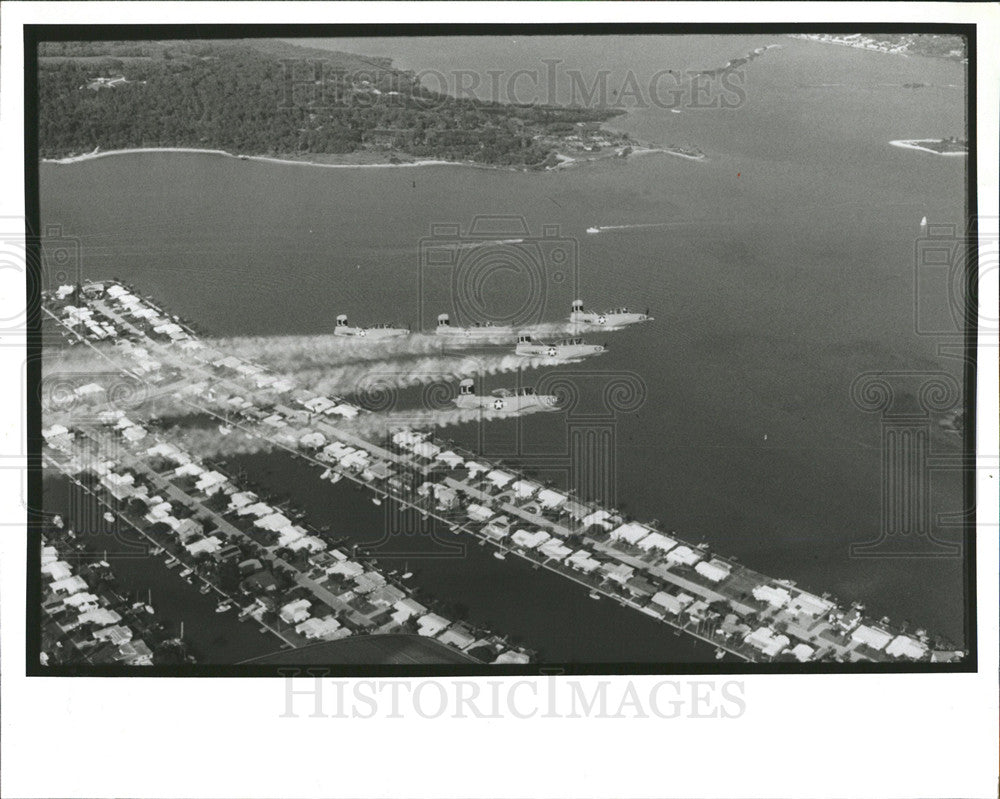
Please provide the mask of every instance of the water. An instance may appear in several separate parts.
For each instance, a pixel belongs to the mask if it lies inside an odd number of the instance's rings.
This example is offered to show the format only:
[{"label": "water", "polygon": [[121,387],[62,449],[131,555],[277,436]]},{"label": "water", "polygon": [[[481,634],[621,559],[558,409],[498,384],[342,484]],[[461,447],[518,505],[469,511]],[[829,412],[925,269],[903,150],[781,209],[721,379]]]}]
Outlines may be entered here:
[{"label": "water", "polygon": [[[871,613],[907,619],[962,641],[961,559],[851,559],[847,546],[877,537],[880,514],[880,421],[851,404],[849,386],[864,371],[911,370],[961,375],[961,363],[936,355],[936,340],[914,335],[914,245],[920,219],[961,225],[964,213],[964,159],[936,157],[888,146],[891,139],[960,135],[964,78],[959,65],[763,36],[637,46],[634,69],[715,67],[765,44],[781,43],[746,68],[747,104],[736,111],[643,109],[613,123],[655,143],[696,144],[709,156],[704,164],[663,155],[601,162],[546,175],[445,166],[398,170],[321,168],[248,162],[207,155],[142,154],[42,169],[43,220],[82,240],[87,277],[122,277],[218,335],[328,333],[340,311],[361,323],[387,320],[427,327],[447,303],[446,279],[428,277],[420,306],[421,243],[436,222],[470,224],[473,214],[523,215],[536,237],[550,224],[577,249],[578,290],[590,306],[650,306],[656,322],[607,336],[611,352],[573,369],[581,386],[598,373],[638,374],[646,389],[642,406],[613,416],[617,504],[638,519],[658,519],[690,540],[703,540],[772,576],[793,578],[806,588],[866,602]],[[547,603],[485,603],[476,614],[524,631],[530,645],[600,662],[620,642],[636,651],[667,629],[636,632],[602,623],[603,603],[588,602],[581,588],[583,623],[563,619],[590,643],[553,644]],[[494,456],[532,466],[556,481],[567,479],[566,440],[574,419],[547,415],[454,432]],[[491,601],[477,586],[508,579],[527,596],[544,578],[509,561],[469,557],[460,569],[452,562],[436,565],[441,595],[470,607]],[[959,475],[936,473],[931,492],[936,513],[961,509]],[[573,289],[573,269],[546,296],[545,319],[564,318]],[[592,39],[563,46],[595,69],[608,64],[609,46]],[[485,64],[507,67],[544,49],[504,55],[503,45],[477,39]],[[509,272],[487,282],[486,298],[526,291]],[[402,66],[422,69],[436,58],[413,44]],[[958,455],[958,440],[934,432],[933,448],[944,456]],[[644,225],[595,235],[583,233],[591,226]],[[276,467],[270,480],[288,482],[289,466]],[[934,83],[936,88],[909,90],[891,84]],[[309,496],[324,489],[304,482],[298,491]],[[487,388],[510,384],[511,376],[493,379]],[[618,55],[613,70],[632,63]]]}]

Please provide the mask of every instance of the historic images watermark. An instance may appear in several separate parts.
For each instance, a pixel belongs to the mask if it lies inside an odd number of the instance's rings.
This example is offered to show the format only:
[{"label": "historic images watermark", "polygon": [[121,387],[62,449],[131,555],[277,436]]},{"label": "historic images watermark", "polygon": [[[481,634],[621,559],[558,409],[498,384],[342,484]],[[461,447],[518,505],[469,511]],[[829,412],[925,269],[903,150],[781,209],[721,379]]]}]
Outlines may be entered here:
[{"label": "historic images watermark", "polygon": [[742,66],[765,52],[764,47],[717,68],[700,70],[663,68],[646,74],[632,70],[620,71],[602,68],[585,71],[567,66],[561,58],[542,58],[535,68],[508,69],[401,70],[374,65],[369,68],[346,70],[330,59],[282,59],[281,108],[318,110],[349,106],[359,108],[405,106],[428,110],[443,108],[455,98],[510,105],[526,105],[613,109],[737,109],[746,103],[746,73]]},{"label": "historic images watermark", "polygon": [[990,286],[995,293],[998,268],[996,219],[980,219],[969,229],[923,222],[914,249],[914,334],[936,342],[938,354],[956,361],[954,371],[883,371],[860,374],[850,388],[851,401],[863,412],[879,414],[881,462],[881,519],[875,538],[850,544],[851,557],[959,557],[964,549],[954,534],[975,518],[975,508],[934,508],[933,478],[949,472],[960,472],[966,481],[974,479],[976,464],[968,460],[965,453],[934,446],[943,437],[951,437],[958,446],[970,433],[974,420],[967,419],[962,370],[972,365],[966,348],[970,331],[973,344],[996,346],[998,321],[981,316],[978,293]]},{"label": "historic images watermark", "polygon": [[281,669],[284,680],[281,718],[369,719],[438,718],[473,719],[704,719],[740,719],[747,711],[745,684],[737,680],[682,680],[658,679],[654,681],[569,678],[552,674],[544,678],[509,680],[496,679],[344,680],[330,678],[324,669]]}]

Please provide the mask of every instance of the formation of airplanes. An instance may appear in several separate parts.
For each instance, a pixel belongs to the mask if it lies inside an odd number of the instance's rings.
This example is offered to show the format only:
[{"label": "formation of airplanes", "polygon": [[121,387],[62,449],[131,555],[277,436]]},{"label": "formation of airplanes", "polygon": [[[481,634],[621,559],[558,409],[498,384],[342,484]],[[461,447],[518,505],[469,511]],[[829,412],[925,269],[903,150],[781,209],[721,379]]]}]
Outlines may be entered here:
[{"label": "formation of airplanes", "polygon": [[[518,336],[514,352],[519,356],[550,359],[555,362],[572,361],[601,354],[607,351],[607,345],[588,342],[580,335],[549,342],[539,340],[531,332],[508,326],[479,323],[463,326],[452,325],[448,313],[438,315],[435,334],[445,340],[482,340],[484,344],[499,337]],[[454,401],[455,406],[461,409],[477,409],[507,413],[517,413],[529,410],[555,410],[557,401],[555,396],[534,394],[534,388],[499,389],[487,395],[476,394],[474,380],[466,378],[460,382],[458,395]],[[581,300],[574,300],[568,320],[573,331],[581,333],[597,330],[616,330],[631,325],[652,321],[648,308],[644,313],[634,312],[624,307],[601,311],[588,311]],[[411,335],[410,329],[385,323],[364,327],[349,325],[347,315],[342,314],[337,317],[333,335],[360,339],[377,340]]]}]

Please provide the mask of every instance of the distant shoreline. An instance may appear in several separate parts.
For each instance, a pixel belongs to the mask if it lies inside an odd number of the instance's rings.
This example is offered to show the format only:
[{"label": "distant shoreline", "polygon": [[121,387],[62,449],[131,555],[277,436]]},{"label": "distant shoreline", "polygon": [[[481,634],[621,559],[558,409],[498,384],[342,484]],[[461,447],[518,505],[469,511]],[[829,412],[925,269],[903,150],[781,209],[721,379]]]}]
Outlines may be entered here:
[{"label": "distant shoreline", "polygon": [[960,151],[950,152],[943,152],[924,146],[924,143],[940,141],[938,140],[928,140],[896,140],[890,141],[890,144],[897,147],[922,151],[941,156],[966,156],[967,152]]},{"label": "distant shoreline", "polygon": [[[177,147],[151,147],[110,150],[98,150],[88,153],[60,158],[43,158],[40,162],[61,165],[80,163],[110,156],[147,153],[188,153],[217,155],[244,160],[271,163],[343,169],[413,167],[432,166],[456,166],[495,170],[552,172],[585,163],[617,157],[613,152],[590,157],[570,156],[557,153],[558,163],[550,167],[534,168],[530,166],[496,165],[466,161],[452,161],[440,159],[428,159],[392,162],[348,162],[351,157],[357,158],[357,154],[329,154],[325,156],[344,160],[332,163],[305,158],[236,154],[224,150],[201,148]],[[698,161],[705,160],[705,155],[690,155],[665,148],[636,147],[626,158],[657,153],[672,155]]]}]

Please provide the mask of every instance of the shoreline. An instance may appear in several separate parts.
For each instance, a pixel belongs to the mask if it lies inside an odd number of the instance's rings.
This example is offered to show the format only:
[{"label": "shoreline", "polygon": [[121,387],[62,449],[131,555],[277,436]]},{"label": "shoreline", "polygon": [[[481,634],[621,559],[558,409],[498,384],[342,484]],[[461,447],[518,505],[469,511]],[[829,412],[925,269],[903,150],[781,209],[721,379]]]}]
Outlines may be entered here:
[{"label": "shoreline", "polygon": [[909,149],[921,151],[941,156],[966,156],[968,152],[941,152],[922,145],[928,142],[940,141],[938,140],[893,140],[888,143],[893,146],[905,149]]},{"label": "shoreline", "polygon": [[[70,165],[112,156],[153,153],[185,153],[221,156],[240,160],[336,169],[392,168],[435,166],[456,166],[488,170],[552,172],[583,164],[620,157],[611,152],[590,157],[576,157],[557,152],[558,163],[550,167],[538,168],[527,165],[496,165],[466,161],[453,161],[441,159],[423,159],[410,161],[358,163],[330,163],[302,158],[239,154],[217,149],[181,147],[151,147],[110,150],[97,150],[87,153],[59,158],[42,158],[39,162],[58,165]],[[637,156],[661,153],[698,161],[708,160],[702,155],[694,156],[664,148],[638,147],[622,160]]]}]

